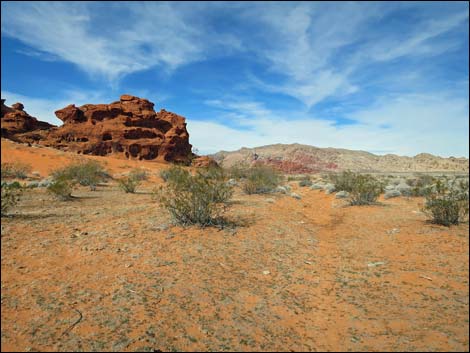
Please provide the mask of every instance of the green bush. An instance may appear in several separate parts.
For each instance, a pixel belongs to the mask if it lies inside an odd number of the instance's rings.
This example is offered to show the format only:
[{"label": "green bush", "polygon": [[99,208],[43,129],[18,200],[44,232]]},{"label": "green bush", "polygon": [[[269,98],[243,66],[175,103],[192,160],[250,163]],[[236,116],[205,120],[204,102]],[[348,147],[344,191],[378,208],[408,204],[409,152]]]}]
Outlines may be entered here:
[{"label": "green bush", "polygon": [[135,193],[136,189],[139,185],[140,184],[140,180],[139,179],[132,176],[128,176],[130,177],[123,178],[118,180],[118,184],[121,189],[127,193]]},{"label": "green bush", "polygon": [[340,173],[333,173],[329,174],[328,178],[330,179],[331,183],[335,185],[336,190],[341,191],[343,191],[352,192],[354,187],[355,182],[358,175],[358,174],[354,173],[350,171],[344,171]]},{"label": "green bush", "polygon": [[432,184],[436,181],[436,178],[430,175],[418,173],[416,175],[415,173],[415,178],[407,179],[406,182],[409,186],[414,187],[424,187],[428,186]]},{"label": "green bush", "polygon": [[383,184],[371,175],[364,175],[353,173],[348,174],[348,179],[347,183],[351,183],[350,186],[350,205],[366,205],[375,203],[380,194],[383,192]]},{"label": "green bush", "polygon": [[84,160],[72,164],[54,172],[52,175],[54,180],[65,180],[74,181],[78,183],[83,186],[89,186],[92,191],[96,190],[96,186],[101,182],[105,181],[109,176],[105,169],[99,162],[92,160]]},{"label": "green bush", "polygon": [[19,200],[22,190],[22,189],[18,182],[9,184],[9,183],[2,181],[1,184],[1,216],[6,215],[7,211],[11,208],[15,206]]},{"label": "green bush", "polygon": [[427,195],[423,211],[430,217],[434,223],[446,226],[460,223],[468,217],[469,211],[469,186],[468,181],[455,181],[449,186],[438,180],[435,185],[435,191],[431,192]]},{"label": "green bush", "polygon": [[415,196],[415,197],[419,196],[424,197],[428,195],[432,192],[432,185],[437,180],[433,176],[424,174],[417,174],[415,178],[409,179],[405,181],[411,188],[410,193],[411,191],[411,196]]},{"label": "green bush", "polygon": [[175,167],[173,168],[167,179],[167,183],[156,191],[156,196],[159,203],[168,210],[173,219],[177,224],[186,225],[198,225],[202,227],[213,225],[220,225],[224,223],[223,215],[229,207],[229,201],[233,194],[233,190],[231,186],[227,185],[225,176],[222,170],[213,168],[200,170],[194,175],[181,168]]},{"label": "green bush", "polygon": [[247,164],[243,163],[239,163],[239,164],[234,165],[227,169],[227,173],[228,177],[237,180],[244,179],[248,178],[249,172],[249,167]]},{"label": "green bush", "polygon": [[215,186],[211,190],[212,195],[211,197],[215,203],[223,203],[231,197],[233,193],[232,185],[218,185],[225,183],[228,178],[227,174],[222,168],[218,167],[209,167],[207,168],[203,168],[199,170],[199,174],[204,178],[210,181],[211,185]]},{"label": "green bush", "polygon": [[302,187],[312,186],[313,182],[310,180],[310,176],[304,176],[299,182],[299,186]]},{"label": "green bush", "polygon": [[4,184],[10,188],[15,189],[20,189],[22,188],[21,184],[17,181],[13,181],[15,182],[6,183]]},{"label": "green bush", "polygon": [[281,181],[281,177],[277,171],[272,168],[268,166],[262,165],[256,165],[248,170],[248,174],[246,179],[242,186],[245,193],[250,194],[255,194],[268,193],[273,191],[279,185]]},{"label": "green bush", "polygon": [[180,167],[175,165],[174,165],[167,169],[163,170],[160,172],[160,176],[165,182],[169,182],[174,183],[180,181],[185,180],[186,175],[186,171]]},{"label": "green bush", "polygon": [[72,199],[72,194],[73,188],[75,184],[75,181],[69,179],[65,176],[58,176],[53,179],[51,184],[47,187],[47,191],[53,195],[60,200],[65,201]]},{"label": "green bush", "polygon": [[14,162],[12,163],[2,163],[1,166],[1,177],[2,179],[7,178],[13,178],[26,179],[28,174],[31,172],[32,168],[29,164],[21,162]]}]

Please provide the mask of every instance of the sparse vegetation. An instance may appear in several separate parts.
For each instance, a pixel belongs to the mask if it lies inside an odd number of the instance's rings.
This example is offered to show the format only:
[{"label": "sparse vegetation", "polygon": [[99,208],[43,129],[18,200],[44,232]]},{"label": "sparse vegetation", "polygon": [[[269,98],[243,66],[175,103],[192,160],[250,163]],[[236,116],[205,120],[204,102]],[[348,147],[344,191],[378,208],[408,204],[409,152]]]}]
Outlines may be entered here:
[{"label": "sparse vegetation", "polygon": [[311,186],[313,183],[310,178],[310,176],[306,175],[307,176],[303,176],[301,180],[299,181],[299,185],[300,187],[304,187]]},{"label": "sparse vegetation", "polygon": [[367,205],[372,204],[376,202],[378,197],[383,191],[383,184],[377,179],[370,175],[365,175],[353,173],[348,173],[348,180],[344,180],[347,185],[351,185],[350,194],[350,205]]},{"label": "sparse vegetation", "polygon": [[1,166],[1,178],[4,179],[15,178],[22,179],[26,179],[28,174],[32,171],[32,166],[26,163],[19,162],[15,162],[13,163],[2,163]]},{"label": "sparse vegetation", "polygon": [[149,176],[147,171],[141,168],[137,168],[135,169],[134,169],[130,172],[129,177],[137,181],[143,181],[148,180],[148,176]]},{"label": "sparse vegetation", "polygon": [[406,182],[411,188],[410,192],[412,197],[413,196],[426,196],[430,194],[432,190],[432,185],[436,182],[436,178],[430,175],[424,174],[418,174],[416,178],[410,179],[409,178]]},{"label": "sparse vegetation", "polygon": [[237,180],[245,179],[248,177],[249,173],[249,166],[246,164],[240,164],[242,163],[234,165],[227,169],[227,173],[230,178]]},{"label": "sparse vegetation", "polygon": [[48,191],[60,200],[65,201],[72,199],[72,193],[75,182],[62,175],[55,177],[51,184],[47,188]]},{"label": "sparse vegetation", "polygon": [[179,167],[172,167],[166,175],[166,185],[159,188],[156,192],[157,200],[163,207],[167,209],[175,222],[182,225],[198,225],[202,227],[213,225],[222,225],[225,221],[223,217],[229,205],[229,201],[233,194],[233,190],[231,186],[227,185],[224,172],[218,168],[210,168],[197,171],[193,176],[190,172]]},{"label": "sparse vegetation", "polygon": [[435,185],[435,191],[428,193],[423,210],[426,214],[431,217],[434,223],[446,226],[454,225],[468,218],[469,210],[469,185],[468,181],[461,180],[459,181],[454,180],[449,187],[438,179]]},{"label": "sparse vegetation", "polygon": [[134,194],[137,188],[143,180],[147,180],[148,178],[148,172],[145,170],[141,168],[136,168],[132,170],[131,170],[128,176],[120,179],[118,181],[119,188],[123,190],[123,191],[127,193]]},{"label": "sparse vegetation", "polygon": [[302,174],[298,174],[296,175],[291,175],[287,176],[287,180],[288,182],[292,181],[296,181],[311,180],[311,176],[309,175]]},{"label": "sparse vegetation", "polygon": [[[287,186],[281,183],[276,194],[246,195],[241,188],[245,180],[232,180],[220,170],[200,170],[210,182],[223,184],[212,197],[215,213],[208,217],[204,203],[184,187],[191,173],[192,179],[199,168],[176,168],[165,183],[158,176],[163,164],[143,161],[139,164],[148,171],[150,180],[157,179],[168,202],[178,204],[179,200],[166,190],[172,184],[177,184],[175,194],[184,189],[183,220],[179,223],[168,210],[145,194],[125,194],[117,185],[117,179],[108,187],[98,187],[98,192],[89,192],[89,186],[73,187],[73,201],[56,201],[45,189],[53,179],[43,174],[37,189],[26,189],[32,180],[10,179],[8,183],[23,187],[20,201],[2,216],[3,271],[14,274],[1,279],[7,292],[3,296],[2,311],[6,317],[15,317],[19,307],[25,313],[17,320],[3,322],[3,345],[21,350],[25,347],[40,351],[77,350],[77,335],[81,335],[82,350],[95,351],[127,350],[131,351],[176,350],[203,345],[207,350],[231,349],[280,350],[338,346],[345,349],[380,350],[384,345],[384,340],[368,340],[362,333],[380,334],[382,328],[366,317],[360,322],[361,330],[335,330],[335,318],[348,314],[352,304],[384,321],[394,318],[416,329],[387,337],[385,344],[398,350],[408,350],[418,334],[426,338],[417,347],[449,348],[440,341],[436,344],[426,328],[447,332],[454,350],[466,350],[466,333],[461,328],[467,317],[467,283],[461,278],[468,278],[468,253],[463,250],[468,244],[468,223],[448,227],[429,224],[418,210],[424,205],[425,198],[396,198],[386,202],[386,206],[340,207],[349,200],[326,195],[330,182],[312,174],[311,179],[322,188],[323,192],[298,187],[301,175]],[[300,326],[293,321],[278,332],[277,314],[312,311],[313,306],[325,314],[326,320],[305,319],[305,324]],[[224,343],[216,336],[178,330],[187,327],[187,312],[210,330],[225,320]],[[318,269],[322,269],[321,277],[339,284],[345,301],[331,306],[331,293],[318,283]],[[240,316],[232,313],[254,309],[263,314],[251,316],[253,326],[262,327],[261,331],[239,333]],[[130,177],[134,167],[123,170],[124,159],[110,158],[110,171]],[[389,280],[391,273],[402,273],[404,268],[414,270],[412,277],[391,279],[390,290],[398,286],[403,290],[384,291],[384,280]],[[396,312],[401,304],[416,301],[422,304],[412,317]],[[48,265],[60,264],[47,281],[42,280],[47,271],[34,271],[34,266],[42,263]],[[448,278],[439,289],[444,294],[434,301],[429,290],[430,284],[441,284],[440,278]],[[67,166],[74,154],[48,160],[47,165]],[[237,184],[232,201],[226,197],[224,184]],[[281,303],[273,313],[255,303]],[[203,227],[188,218],[185,205],[193,210]],[[393,177],[403,185],[410,173],[398,173]],[[33,162],[33,169],[43,171],[42,160]],[[28,333],[18,346],[17,335],[19,331]],[[29,320],[35,317],[53,317],[52,324],[45,320]],[[142,181],[136,193],[149,186],[150,182]],[[306,333],[304,325],[315,325],[319,328]],[[92,317],[94,330],[83,330]],[[213,307],[215,315],[208,315],[206,304]],[[188,282],[195,289],[188,300]],[[98,272],[103,280],[97,281],[90,275]],[[129,330],[137,326],[144,330],[130,334]],[[175,339],[170,333],[176,330],[183,333]],[[372,294],[381,294],[380,300],[370,300]],[[156,323],[154,314],[163,304],[169,310],[158,310]],[[196,194],[207,199],[207,189]],[[172,219],[186,228],[172,226]],[[24,295],[25,288],[30,288],[31,295]],[[259,332],[267,338],[259,341]],[[337,346],[338,339],[347,345]],[[328,330],[333,330],[331,335],[323,335]]]},{"label": "sparse vegetation", "polygon": [[375,202],[384,189],[384,184],[380,181],[371,175],[365,174],[355,173],[351,171],[344,171],[340,173],[331,173],[329,176],[330,181],[334,184],[336,190],[349,192],[350,202],[351,205],[367,205]]},{"label": "sparse vegetation", "polygon": [[340,173],[332,173],[327,176],[330,180],[335,186],[336,190],[341,191],[353,192],[352,191],[358,174],[355,173],[350,171],[344,171]]},{"label": "sparse vegetation", "polygon": [[131,171],[127,177],[122,178],[118,180],[118,184],[119,186],[124,192],[129,193],[135,193],[137,188],[140,184],[143,181],[148,179],[148,174],[145,170],[140,168],[136,168]]},{"label": "sparse vegetation", "polygon": [[136,189],[139,185],[140,184],[140,180],[134,176],[131,175],[129,176],[118,180],[118,184],[119,186],[124,192],[129,193],[135,193]]},{"label": "sparse vegetation", "polygon": [[13,183],[8,183],[2,180],[1,185],[1,215],[4,216],[10,209],[16,205],[20,198],[22,190],[21,186],[17,182]]},{"label": "sparse vegetation", "polygon": [[246,179],[242,187],[245,193],[250,194],[255,194],[268,193],[273,191],[279,185],[281,181],[281,177],[277,171],[272,168],[268,166],[262,165],[256,165],[248,170],[248,174]]},{"label": "sparse vegetation", "polygon": [[[101,182],[105,181],[109,176],[105,169],[99,162],[92,160],[84,160],[72,164],[54,172],[52,175],[55,181],[63,181],[67,180],[76,182],[83,186],[89,186],[92,191],[96,190],[96,186]],[[63,183],[59,183],[59,185],[64,185]]]},{"label": "sparse vegetation", "polygon": [[47,190],[59,199],[64,201],[72,199],[72,194],[73,188],[77,183],[83,186],[89,186],[92,191],[96,190],[96,186],[107,178],[109,177],[103,166],[99,162],[92,160],[82,160],[71,164],[52,173],[52,183],[48,186]]},{"label": "sparse vegetation", "polygon": [[176,183],[180,181],[184,180],[186,171],[180,167],[175,165],[174,165],[168,169],[162,170],[160,173],[160,177],[166,182],[170,181],[172,183]]}]

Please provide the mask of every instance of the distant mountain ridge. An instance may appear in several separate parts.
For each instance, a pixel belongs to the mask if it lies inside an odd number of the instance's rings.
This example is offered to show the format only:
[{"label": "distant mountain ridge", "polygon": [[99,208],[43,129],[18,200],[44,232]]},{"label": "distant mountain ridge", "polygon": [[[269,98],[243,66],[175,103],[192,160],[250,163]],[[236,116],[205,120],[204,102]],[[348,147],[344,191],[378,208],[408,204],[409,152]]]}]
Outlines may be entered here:
[{"label": "distant mountain ridge", "polygon": [[445,158],[426,153],[421,153],[413,157],[401,156],[392,154],[378,155],[368,152],[334,148],[322,148],[299,144],[274,144],[253,148],[242,148],[236,151],[221,151],[211,155],[220,165],[228,167],[242,163],[252,164],[255,160],[260,163],[271,165],[287,173],[312,173],[316,172],[350,170],[360,172],[458,172],[469,173],[469,159],[462,157],[453,157]]}]

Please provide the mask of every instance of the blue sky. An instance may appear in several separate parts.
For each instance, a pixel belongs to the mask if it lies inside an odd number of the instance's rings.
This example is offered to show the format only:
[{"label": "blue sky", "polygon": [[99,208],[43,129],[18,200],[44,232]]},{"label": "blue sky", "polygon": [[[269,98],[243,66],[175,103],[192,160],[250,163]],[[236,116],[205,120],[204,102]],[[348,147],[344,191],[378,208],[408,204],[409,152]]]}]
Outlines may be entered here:
[{"label": "blue sky", "polygon": [[191,143],[202,153],[279,143],[302,143],[316,146],[364,150],[379,154],[392,153],[411,156],[423,152],[446,156],[469,156],[469,5],[465,2],[298,2],[170,2],[3,2],[1,8],[1,91],[9,106],[18,101],[24,102],[26,112],[43,120],[60,124],[52,112],[69,104],[108,103],[117,100],[123,92],[150,99],[157,109],[164,108],[187,117]]}]

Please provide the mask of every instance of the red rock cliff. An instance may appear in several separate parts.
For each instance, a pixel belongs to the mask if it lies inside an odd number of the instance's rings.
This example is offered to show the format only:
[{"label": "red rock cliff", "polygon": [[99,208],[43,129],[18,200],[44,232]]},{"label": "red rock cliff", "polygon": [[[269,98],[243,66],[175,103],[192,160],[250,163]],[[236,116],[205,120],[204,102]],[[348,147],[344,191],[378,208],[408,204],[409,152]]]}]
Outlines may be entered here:
[{"label": "red rock cliff", "polygon": [[[31,116],[24,110],[24,106],[20,103],[16,103],[9,107],[4,104],[5,100],[1,98],[1,136],[7,138],[20,142],[30,142],[33,140],[40,140],[46,131],[54,127],[55,126],[46,122],[42,122]],[[24,139],[23,135],[28,135],[30,139]]]},{"label": "red rock cliff", "polygon": [[165,161],[188,162],[191,155],[191,147],[184,117],[162,110],[157,113],[153,110],[154,104],[148,100],[128,95],[122,95],[119,101],[108,104],[88,104],[78,107],[71,105],[55,112],[56,116],[65,123],[59,128],[50,132],[46,144],[50,146],[77,153],[98,155],[121,154],[128,158],[149,160],[154,159]]},{"label": "red rock cliff", "polygon": [[130,159],[141,159],[189,163],[193,156],[186,126],[185,118],[176,114],[162,110],[158,112],[154,112],[154,104],[148,100],[128,95],[122,95],[119,101],[108,104],[88,104],[78,107],[72,104],[55,112],[56,116],[63,121],[63,125],[59,127],[40,121],[24,112],[22,103],[14,104],[11,108],[6,106],[2,99],[1,112],[1,118],[2,136],[20,142],[35,143],[81,154],[104,155],[112,154],[121,155]]}]

